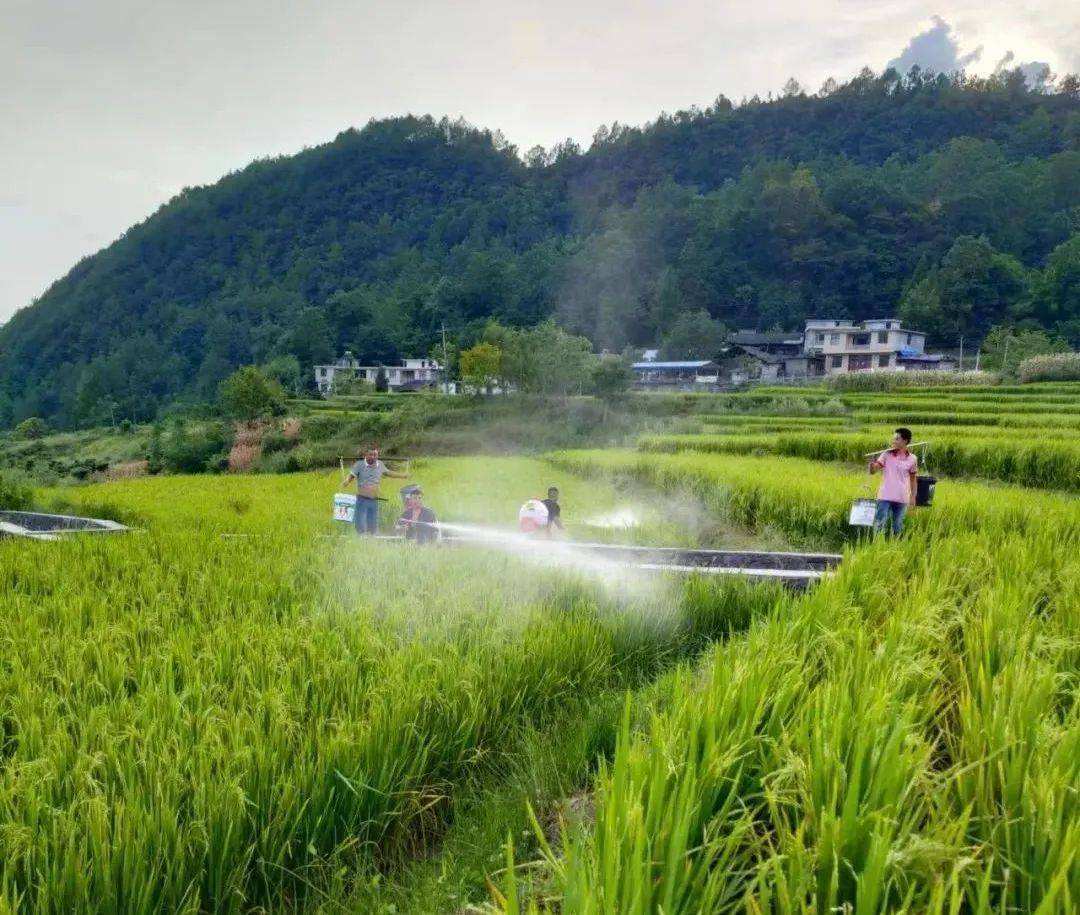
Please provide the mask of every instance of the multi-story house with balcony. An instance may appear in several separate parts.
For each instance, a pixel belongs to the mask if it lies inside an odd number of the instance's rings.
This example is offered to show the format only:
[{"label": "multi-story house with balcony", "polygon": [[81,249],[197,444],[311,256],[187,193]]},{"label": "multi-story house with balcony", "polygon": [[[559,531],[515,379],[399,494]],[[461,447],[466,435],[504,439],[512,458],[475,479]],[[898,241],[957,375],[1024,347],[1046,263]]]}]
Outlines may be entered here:
[{"label": "multi-story house with balcony", "polygon": [[838,374],[862,371],[900,371],[922,369],[952,370],[956,365],[950,357],[925,352],[926,333],[903,328],[899,319],[888,318],[868,320],[858,323],[832,319],[811,319],[806,321],[802,347],[808,357],[820,363],[823,374]]},{"label": "multi-story house with balcony", "polygon": [[342,356],[331,364],[318,365],[314,367],[316,386],[321,394],[328,395],[334,391],[335,385],[345,379],[351,380],[356,379],[375,382],[380,369],[385,372],[389,391],[413,390],[436,385],[440,377],[441,365],[434,359],[407,358],[399,366],[363,366],[348,351]]}]

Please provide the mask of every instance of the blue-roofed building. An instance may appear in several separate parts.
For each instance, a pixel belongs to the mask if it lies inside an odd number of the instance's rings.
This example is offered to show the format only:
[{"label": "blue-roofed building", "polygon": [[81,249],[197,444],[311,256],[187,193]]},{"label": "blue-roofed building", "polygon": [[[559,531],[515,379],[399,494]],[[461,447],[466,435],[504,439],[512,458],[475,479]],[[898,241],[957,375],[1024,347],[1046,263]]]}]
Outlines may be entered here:
[{"label": "blue-roofed building", "polygon": [[673,387],[691,390],[702,386],[719,384],[720,366],[710,360],[665,361],[655,360],[632,363],[632,367],[635,373],[637,384],[642,387]]}]

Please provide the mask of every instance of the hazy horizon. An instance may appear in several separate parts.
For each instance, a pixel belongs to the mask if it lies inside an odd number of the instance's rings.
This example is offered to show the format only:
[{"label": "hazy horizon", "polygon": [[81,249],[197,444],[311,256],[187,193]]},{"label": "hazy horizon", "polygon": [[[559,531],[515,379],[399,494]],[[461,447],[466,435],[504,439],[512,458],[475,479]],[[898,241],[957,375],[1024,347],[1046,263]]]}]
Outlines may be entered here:
[{"label": "hazy horizon", "polygon": [[12,0],[0,38],[0,72],[7,88],[0,163],[0,324],[85,258],[144,220],[184,187],[209,184],[259,158],[299,152],[376,118],[407,114],[462,117],[479,127],[499,131],[522,152],[571,138],[586,146],[601,123],[643,124],[663,112],[710,104],[722,93],[733,100],[778,92],[790,76],[814,92],[828,76],[843,82],[867,65],[879,72],[889,65],[989,73],[997,67],[1045,63],[1056,73],[1080,71],[1080,14],[1048,0],[1018,12],[999,0],[982,4],[893,2],[870,9],[846,0],[789,5],[688,2],[673,7],[652,3],[547,4],[541,11],[523,4],[479,2],[463,7],[437,1],[403,10],[332,0],[313,13],[296,8],[266,10],[251,0],[221,5],[165,2],[149,8],[124,0],[79,5],[65,0]]}]

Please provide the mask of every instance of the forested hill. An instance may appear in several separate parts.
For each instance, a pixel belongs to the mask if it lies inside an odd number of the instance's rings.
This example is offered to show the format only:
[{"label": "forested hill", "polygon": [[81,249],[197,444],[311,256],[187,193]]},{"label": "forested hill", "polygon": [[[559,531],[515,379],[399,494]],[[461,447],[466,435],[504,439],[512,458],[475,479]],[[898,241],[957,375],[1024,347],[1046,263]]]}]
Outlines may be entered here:
[{"label": "forested hill", "polygon": [[809,315],[864,318],[898,313],[949,345],[962,333],[974,340],[995,323],[1035,321],[1076,344],[1080,333],[1080,91],[1071,77],[1053,94],[1028,91],[1019,72],[986,80],[868,74],[810,96],[790,84],[783,97],[665,115],[644,128],[602,127],[587,152],[569,143],[520,155],[494,134],[457,123],[410,117],[377,122],[291,157],[260,161],[210,187],[187,190],[105,250],[83,261],[0,330],[0,424],[38,414],[61,426],[95,422],[105,415],[148,420],[170,402],[210,397],[232,367],[292,353],[306,367],[348,347],[368,361],[428,352],[443,321],[459,343],[469,343],[489,318],[524,325],[551,316],[609,349],[660,342],[674,325],[710,316],[732,327],[795,326]]}]

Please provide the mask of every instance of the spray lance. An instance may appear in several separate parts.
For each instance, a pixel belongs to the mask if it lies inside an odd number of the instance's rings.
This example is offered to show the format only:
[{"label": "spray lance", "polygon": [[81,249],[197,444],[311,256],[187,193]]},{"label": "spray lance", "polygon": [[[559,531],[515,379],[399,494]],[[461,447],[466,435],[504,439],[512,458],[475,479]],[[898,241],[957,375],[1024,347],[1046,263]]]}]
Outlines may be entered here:
[{"label": "spray lance", "polygon": [[[380,460],[392,463],[407,463],[414,459],[410,456],[399,457],[397,456],[384,456],[380,455]],[[341,475],[341,485],[344,486],[348,476],[344,463],[343,457],[339,455],[339,467]],[[375,499],[379,501],[389,501],[384,497],[376,496]]]},{"label": "spray lance", "polygon": [[[354,522],[356,503],[356,495],[348,492],[339,492],[334,495],[332,513],[334,520],[350,524]],[[348,476],[343,457],[339,455],[339,469],[341,473],[341,485],[344,486]],[[393,462],[405,461],[409,458],[387,457],[386,460]],[[376,496],[377,501],[389,501],[383,497]]]},{"label": "spray lance", "polygon": [[[879,450],[864,454],[863,456],[867,458],[878,456],[887,452],[893,450],[893,445]],[[928,442],[924,441],[922,442],[913,443],[907,446],[909,449],[913,449],[917,447],[925,446],[929,444]]]}]

